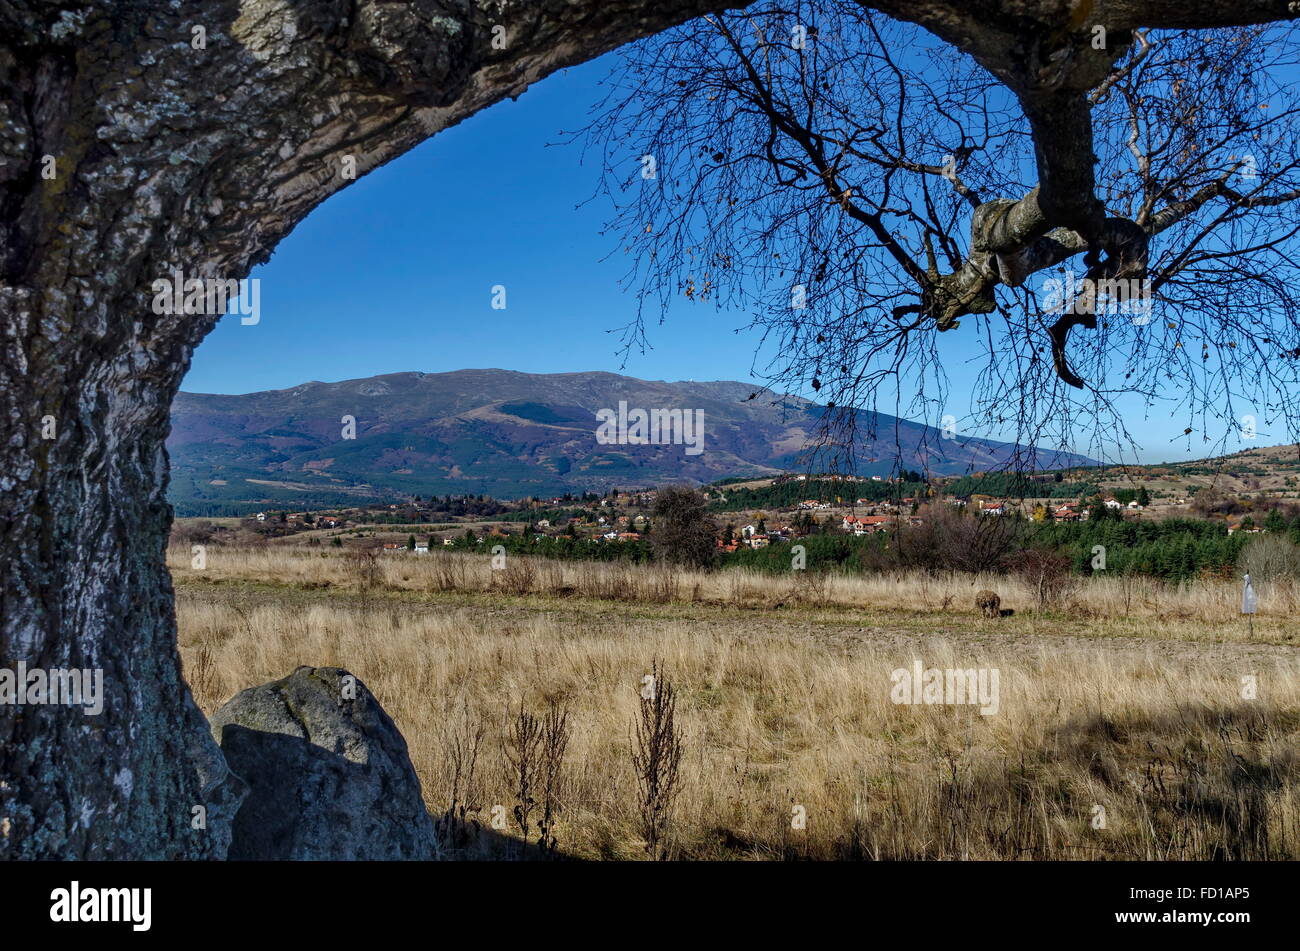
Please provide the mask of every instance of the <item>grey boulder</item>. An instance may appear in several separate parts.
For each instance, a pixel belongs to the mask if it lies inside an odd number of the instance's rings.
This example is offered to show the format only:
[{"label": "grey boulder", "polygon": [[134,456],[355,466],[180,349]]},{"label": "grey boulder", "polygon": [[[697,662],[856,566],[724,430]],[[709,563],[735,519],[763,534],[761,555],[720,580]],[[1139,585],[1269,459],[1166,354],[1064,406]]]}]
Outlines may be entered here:
[{"label": "grey boulder", "polygon": [[405,741],[393,722],[363,683],[343,669],[300,667],[288,677],[242,691],[220,708],[212,719],[213,732],[232,771],[248,784],[248,793],[235,816],[228,858],[232,860],[426,860],[436,857],[436,839]]}]

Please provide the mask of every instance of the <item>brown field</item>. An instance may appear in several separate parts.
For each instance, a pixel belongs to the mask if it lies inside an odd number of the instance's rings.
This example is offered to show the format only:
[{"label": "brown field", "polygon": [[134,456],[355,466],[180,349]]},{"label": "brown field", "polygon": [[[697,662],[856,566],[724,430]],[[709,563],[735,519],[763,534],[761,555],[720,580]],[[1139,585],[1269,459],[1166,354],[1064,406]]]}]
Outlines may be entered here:
[{"label": "brown field", "polygon": [[[1300,589],[1263,585],[1252,636],[1238,614],[1239,592],[1234,584],[1088,580],[1036,612],[1034,592],[1005,576],[766,576],[735,571],[707,574],[634,566],[547,562],[512,556],[507,570],[493,571],[486,556],[385,554],[370,584],[343,553],[278,548],[249,551],[210,547],[202,571],[178,548],[169,559],[176,584],[182,655],[199,704],[209,714],[240,689],[284,676],[300,665],[344,666],[364,680],[403,731],[431,812],[441,816],[455,801],[485,824],[494,806],[515,807],[504,739],[520,707],[541,715],[551,702],[568,708],[571,733],[558,792],[558,852],[587,860],[646,857],[632,752],[642,679],[657,661],[675,688],[684,754],[668,827],[668,855],[685,859],[1117,859],[1300,858],[1300,699],[1294,619]],[[890,673],[917,660],[928,668],[997,668],[1000,680],[998,712],[984,716],[973,706],[892,703]],[[499,856],[518,851],[486,835],[449,844],[451,857]],[[1014,616],[989,620],[975,613],[974,591],[995,589]],[[473,768],[455,752],[480,732],[483,740]]]}]

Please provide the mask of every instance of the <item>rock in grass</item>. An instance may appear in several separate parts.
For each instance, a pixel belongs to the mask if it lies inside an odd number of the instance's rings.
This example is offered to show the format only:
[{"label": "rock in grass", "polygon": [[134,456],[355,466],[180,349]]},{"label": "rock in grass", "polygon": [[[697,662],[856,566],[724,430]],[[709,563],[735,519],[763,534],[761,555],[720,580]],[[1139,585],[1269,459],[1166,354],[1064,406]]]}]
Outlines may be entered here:
[{"label": "rock in grass", "polygon": [[242,691],[223,706],[212,719],[212,728],[232,771],[248,783],[248,793],[234,820],[229,856],[231,860],[425,860],[436,856],[435,838],[404,738],[369,690],[356,678],[343,669],[300,667],[288,677]]}]

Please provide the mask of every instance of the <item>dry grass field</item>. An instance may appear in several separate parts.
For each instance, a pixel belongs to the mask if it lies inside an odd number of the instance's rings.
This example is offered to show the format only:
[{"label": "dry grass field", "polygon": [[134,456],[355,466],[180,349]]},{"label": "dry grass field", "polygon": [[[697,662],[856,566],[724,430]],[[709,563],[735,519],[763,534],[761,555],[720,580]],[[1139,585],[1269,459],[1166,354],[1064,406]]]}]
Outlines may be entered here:
[{"label": "dry grass field", "polygon": [[[673,733],[682,742],[678,783],[666,801],[660,854],[682,859],[1300,859],[1300,684],[1294,620],[1300,590],[1263,586],[1252,638],[1237,612],[1240,596],[1234,584],[1173,586],[1119,579],[1085,581],[1039,613],[1033,592],[1007,577],[830,577],[678,572],[633,566],[512,560],[496,572],[486,556],[389,553],[370,566],[336,551],[209,548],[201,570],[179,549],[171,554],[185,669],[201,706],[209,714],[238,690],[286,675],[299,665],[344,666],[364,681],[403,730],[431,812],[464,819],[444,824],[448,857],[510,857],[537,854],[518,845],[518,713],[566,709],[568,742],[554,779],[552,832],[559,855],[588,859],[645,859],[647,830],[634,755],[644,680],[656,664],[677,695]],[[892,673],[927,668],[998,671],[996,713],[968,704],[896,704]],[[974,591],[995,589],[1013,616],[987,620],[975,613]],[[473,831],[505,816],[507,839]],[[528,821],[534,842],[540,804]]]}]

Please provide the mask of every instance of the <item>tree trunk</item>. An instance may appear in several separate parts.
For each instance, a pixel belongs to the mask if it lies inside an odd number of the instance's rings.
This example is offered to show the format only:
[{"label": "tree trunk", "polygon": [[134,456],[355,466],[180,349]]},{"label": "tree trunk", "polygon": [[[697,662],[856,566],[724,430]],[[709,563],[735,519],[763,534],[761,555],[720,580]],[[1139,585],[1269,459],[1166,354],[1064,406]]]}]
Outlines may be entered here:
[{"label": "tree trunk", "polygon": [[71,331],[85,312],[59,311],[22,290],[5,289],[0,304],[5,334],[2,384],[4,417],[17,422],[3,450],[3,617],[0,668],[85,669],[102,672],[102,712],[61,705],[0,706],[0,858],[221,857],[228,843],[230,814],[239,801],[238,781],[224,784],[222,760],[180,674],[170,580],[162,556],[171,514],[165,499],[167,413],[180,370],[157,358],[123,359],[110,344],[82,340],[75,354],[40,332],[58,321]]}]

